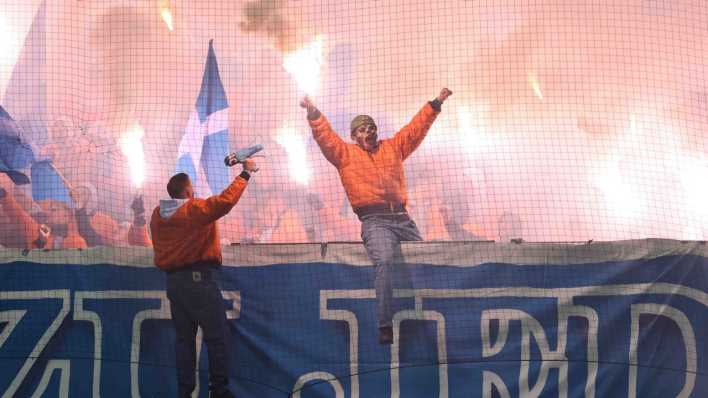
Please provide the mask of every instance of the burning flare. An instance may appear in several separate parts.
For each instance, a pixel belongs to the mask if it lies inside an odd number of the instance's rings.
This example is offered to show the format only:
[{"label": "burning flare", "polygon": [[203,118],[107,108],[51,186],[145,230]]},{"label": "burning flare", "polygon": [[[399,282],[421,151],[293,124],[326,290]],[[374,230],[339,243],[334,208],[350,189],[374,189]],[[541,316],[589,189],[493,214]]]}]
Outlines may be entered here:
[{"label": "burning flare", "polygon": [[169,0],[160,0],[160,6],[159,4],[160,13],[161,17],[167,26],[170,31],[174,31],[173,18],[172,14],[170,10],[170,4]]},{"label": "burning flare", "polygon": [[123,154],[127,157],[131,175],[131,181],[136,188],[141,188],[145,178],[145,160],[142,139],[144,135],[144,131],[140,125],[136,122],[120,139],[119,143]]},{"label": "burning flare", "polygon": [[[19,50],[18,42],[20,40],[17,33],[10,24],[10,19],[4,15],[0,13],[0,39],[0,64],[0,71],[6,64],[8,67],[8,71],[12,70],[12,66],[14,65],[15,59]],[[5,78],[1,74],[0,78]]]},{"label": "burning flare", "polygon": [[321,66],[323,62],[323,36],[317,36],[313,41],[301,48],[292,52],[285,54],[283,61],[283,65],[285,69],[296,81],[299,88],[308,95],[313,95],[320,89],[320,78]]},{"label": "burning flare", "polygon": [[290,174],[295,181],[304,185],[308,185],[311,177],[312,172],[307,161],[307,150],[305,137],[292,128],[285,126],[278,131],[276,141],[286,150],[288,157],[288,167]]},{"label": "burning flare", "polygon": [[540,86],[540,84],[536,75],[533,71],[528,74],[528,80],[535,95],[541,100],[543,100],[543,95]]}]

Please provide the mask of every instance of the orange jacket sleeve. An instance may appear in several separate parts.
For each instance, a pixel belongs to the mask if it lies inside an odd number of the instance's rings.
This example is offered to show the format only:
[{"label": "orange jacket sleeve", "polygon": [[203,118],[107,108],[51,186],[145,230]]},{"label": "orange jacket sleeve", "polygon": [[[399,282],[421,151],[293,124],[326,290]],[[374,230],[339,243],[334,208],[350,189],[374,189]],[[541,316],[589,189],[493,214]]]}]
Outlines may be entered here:
[{"label": "orange jacket sleeve", "polygon": [[135,224],[131,224],[128,233],[128,243],[132,246],[149,247],[153,247],[152,241],[148,233],[147,229],[147,225],[137,226]]},{"label": "orange jacket sleeve", "polygon": [[308,121],[312,129],[313,136],[325,157],[330,163],[339,168],[344,161],[344,158],[346,154],[346,144],[334,131],[324,115],[320,115],[317,119]]},{"label": "orange jacket sleeve", "polygon": [[401,156],[403,161],[416,150],[423,140],[439,113],[427,102],[420,111],[415,115],[411,121],[398,132],[392,139]]},{"label": "orange jacket sleeve", "polygon": [[35,241],[39,235],[39,229],[40,225],[25,211],[11,194],[7,193],[4,197],[0,198],[0,203],[8,219],[6,222],[11,226],[15,228],[15,233],[18,234],[25,248],[31,249],[36,247]]},{"label": "orange jacket sleeve", "polygon": [[210,197],[204,200],[202,199],[192,200],[193,204],[189,207],[189,218],[199,225],[206,225],[211,223],[226,215],[236,205],[247,185],[247,180],[242,175],[235,178],[232,182],[222,193]]}]

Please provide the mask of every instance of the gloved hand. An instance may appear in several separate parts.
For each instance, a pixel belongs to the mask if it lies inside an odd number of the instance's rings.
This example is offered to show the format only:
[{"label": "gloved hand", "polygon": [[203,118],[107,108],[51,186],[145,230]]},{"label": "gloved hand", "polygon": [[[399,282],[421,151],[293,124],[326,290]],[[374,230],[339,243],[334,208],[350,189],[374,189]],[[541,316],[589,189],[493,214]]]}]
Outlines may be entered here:
[{"label": "gloved hand", "polygon": [[144,196],[140,195],[135,197],[131,205],[131,208],[134,214],[134,219],[133,224],[138,227],[142,227],[142,226],[146,225],[145,210],[143,198]]},{"label": "gloved hand", "polygon": [[313,120],[318,119],[321,113],[320,112],[312,101],[309,97],[305,96],[300,102],[300,106],[305,109],[307,110],[307,115],[308,119]]},{"label": "gloved hand", "polygon": [[46,245],[49,239],[49,237],[51,233],[51,229],[48,225],[44,224],[42,224],[39,228],[38,234],[37,245],[40,248],[44,248]]},{"label": "gloved hand", "polygon": [[140,214],[144,214],[145,212],[143,197],[144,196],[140,195],[135,197],[130,207],[133,211],[135,215]]}]

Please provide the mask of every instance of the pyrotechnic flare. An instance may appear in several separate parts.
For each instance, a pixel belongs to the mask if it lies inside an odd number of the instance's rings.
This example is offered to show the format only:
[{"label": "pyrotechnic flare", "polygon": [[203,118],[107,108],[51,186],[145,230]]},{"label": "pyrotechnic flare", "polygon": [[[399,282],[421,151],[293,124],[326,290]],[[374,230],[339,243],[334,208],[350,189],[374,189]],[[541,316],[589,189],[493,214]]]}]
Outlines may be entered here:
[{"label": "pyrotechnic flare", "polygon": [[142,139],[144,135],[144,131],[140,125],[136,122],[120,139],[119,143],[123,153],[127,158],[131,176],[131,181],[136,188],[141,188],[145,177],[145,160]]},{"label": "pyrotechnic flare", "polygon": [[687,199],[687,207],[692,213],[694,219],[703,219],[708,220],[708,209],[705,205],[708,194],[708,188],[704,182],[708,172],[708,160],[694,157],[689,155],[685,155],[682,164],[680,176],[680,180],[685,192]]},{"label": "pyrotechnic flare", "polygon": [[18,43],[21,39],[19,38],[17,33],[10,24],[10,20],[4,15],[0,14],[0,37],[3,37],[0,41],[0,65],[14,65],[14,59],[19,50]]},{"label": "pyrotechnic flare", "polygon": [[306,142],[305,137],[294,129],[286,126],[282,128],[278,131],[277,140],[278,144],[284,148],[288,156],[288,167],[290,174],[296,182],[304,185],[308,185],[312,172],[308,164]]},{"label": "pyrotechnic flare", "polygon": [[170,0],[159,0],[159,8],[161,17],[167,26],[170,31],[174,31],[173,18],[170,8]]},{"label": "pyrotechnic flare", "polygon": [[252,0],[244,3],[242,10],[242,19],[239,25],[243,31],[265,36],[272,40],[274,47],[284,57],[283,66],[295,79],[300,89],[307,95],[314,95],[320,87],[320,71],[323,60],[323,36],[318,36],[310,43],[303,45],[303,33],[296,29],[288,17],[285,0]]},{"label": "pyrotechnic flare", "polygon": [[528,80],[535,95],[541,100],[543,100],[543,95],[540,86],[540,84],[536,75],[534,72],[530,72],[528,76]]},{"label": "pyrotechnic flare", "polygon": [[321,66],[323,62],[323,36],[317,36],[313,41],[301,48],[285,55],[283,61],[283,66],[293,77],[302,91],[308,95],[313,95],[320,89],[320,78]]}]

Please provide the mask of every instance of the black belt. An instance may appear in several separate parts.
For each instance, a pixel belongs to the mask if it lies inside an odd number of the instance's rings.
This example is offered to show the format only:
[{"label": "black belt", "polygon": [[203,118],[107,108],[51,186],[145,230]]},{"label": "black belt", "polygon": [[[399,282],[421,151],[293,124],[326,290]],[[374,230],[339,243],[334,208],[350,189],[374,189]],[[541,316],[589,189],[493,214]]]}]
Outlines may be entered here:
[{"label": "black belt", "polygon": [[403,213],[407,213],[406,209],[404,204],[398,203],[388,202],[388,203],[365,206],[354,209],[354,211],[357,215],[359,219],[369,215],[390,215]]},{"label": "black belt", "polygon": [[166,271],[169,274],[179,273],[186,272],[205,272],[209,273],[211,271],[219,268],[220,264],[213,262],[199,262],[171,269]]}]

